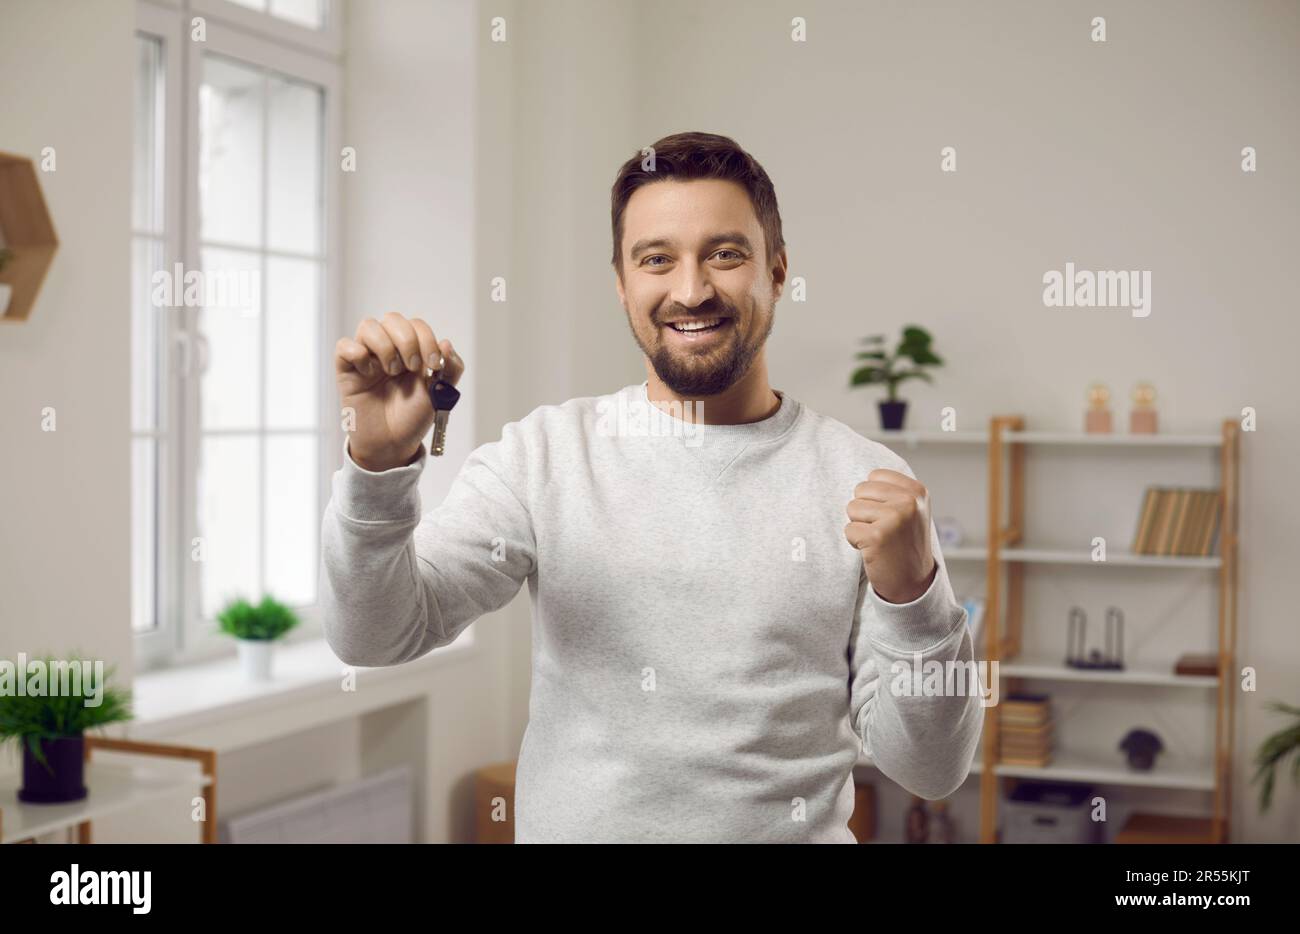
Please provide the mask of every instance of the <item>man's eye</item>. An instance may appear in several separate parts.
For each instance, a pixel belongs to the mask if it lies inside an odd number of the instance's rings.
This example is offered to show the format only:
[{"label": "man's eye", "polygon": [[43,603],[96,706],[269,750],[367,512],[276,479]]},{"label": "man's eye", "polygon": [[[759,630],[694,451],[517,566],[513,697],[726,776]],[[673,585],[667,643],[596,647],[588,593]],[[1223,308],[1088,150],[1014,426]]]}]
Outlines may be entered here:
[{"label": "man's eye", "polygon": [[646,258],[643,260],[643,264],[651,264],[651,260],[658,259],[662,259],[666,261],[667,257],[657,254]]},{"label": "man's eye", "polygon": [[740,253],[734,250],[727,249],[723,249],[718,251],[714,256],[720,256],[723,254],[731,254],[731,256],[738,259],[742,258]]}]

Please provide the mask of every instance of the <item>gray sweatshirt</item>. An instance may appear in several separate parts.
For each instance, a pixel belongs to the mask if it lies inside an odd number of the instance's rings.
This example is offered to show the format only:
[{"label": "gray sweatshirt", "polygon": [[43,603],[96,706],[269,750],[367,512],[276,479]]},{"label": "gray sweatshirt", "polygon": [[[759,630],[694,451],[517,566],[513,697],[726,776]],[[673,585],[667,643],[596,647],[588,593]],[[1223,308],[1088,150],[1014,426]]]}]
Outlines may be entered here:
[{"label": "gray sweatshirt", "polygon": [[[518,758],[514,816],[517,842],[854,842],[846,825],[854,806],[852,769],[864,747],[882,773],[926,799],[953,794],[968,775],[983,722],[980,693],[953,668],[974,666],[966,611],[954,598],[933,522],[930,537],[939,568],[927,592],[907,605],[885,602],[869,584],[860,553],[843,537],[854,487],[880,466],[914,476],[901,456],[783,393],[776,414],[745,425],[695,425],[648,403],[645,382],[609,394],[538,407],[467,457],[443,503],[422,516],[417,481],[427,461],[423,446],[413,464],[380,472],[363,470],[344,452],[322,526],[322,608],[327,642],[343,662],[359,666],[396,666],[454,641],[474,620],[508,604],[527,580],[533,608],[531,713]],[[947,670],[945,690],[918,689],[935,661]]]}]

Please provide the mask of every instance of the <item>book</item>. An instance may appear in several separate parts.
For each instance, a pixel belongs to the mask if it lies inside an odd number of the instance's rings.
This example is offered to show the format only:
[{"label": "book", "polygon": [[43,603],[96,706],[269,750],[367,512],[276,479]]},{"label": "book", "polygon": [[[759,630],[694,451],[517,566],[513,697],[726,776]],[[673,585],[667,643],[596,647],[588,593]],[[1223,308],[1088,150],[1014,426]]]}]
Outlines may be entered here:
[{"label": "book", "polygon": [[1133,554],[1205,556],[1211,554],[1219,523],[1222,500],[1221,490],[1178,487],[1153,487],[1145,489],[1133,542]]},{"label": "book", "polygon": [[1202,531],[1199,553],[1203,556],[1207,556],[1213,553],[1213,547],[1220,524],[1223,503],[1222,492],[1218,490],[1214,490],[1211,497],[1209,517]]},{"label": "book", "polygon": [[1218,656],[1213,654],[1188,653],[1178,657],[1175,666],[1175,673],[1179,675],[1192,675],[1213,676],[1218,674]]},{"label": "book", "polygon": [[1171,508],[1173,503],[1171,491],[1161,488],[1148,542],[1143,553],[1148,554],[1161,554],[1161,544],[1169,521]]},{"label": "book", "polygon": [[1168,555],[1172,553],[1172,546],[1177,524],[1186,501],[1186,491],[1180,488],[1171,488],[1167,494],[1171,503],[1166,512],[1166,521],[1162,524],[1157,554],[1162,555]]},{"label": "book", "polygon": [[1051,756],[1049,752],[1041,755],[1032,757],[1011,757],[1003,756],[1000,760],[1001,764],[1009,765],[1031,767],[1045,767],[1049,765],[1051,761]]},{"label": "book", "polygon": [[1187,528],[1190,509],[1193,498],[1193,490],[1179,488],[1175,492],[1175,502],[1174,515],[1166,545],[1165,554],[1173,555],[1181,553],[1179,547]]},{"label": "book", "polygon": [[1134,553],[1145,553],[1146,543],[1149,537],[1151,524],[1159,497],[1158,488],[1148,487],[1145,492],[1133,541],[1132,549]]},{"label": "book", "polygon": [[1175,553],[1179,555],[1191,555],[1195,553],[1194,548],[1200,532],[1201,524],[1204,516],[1205,490],[1192,490],[1190,496],[1186,522],[1175,544]]},{"label": "book", "polygon": [[1001,722],[1007,723],[1011,722],[1031,726],[1043,723],[1050,717],[1050,708],[1046,705],[1029,709],[1009,708],[1001,707],[1000,716]]}]

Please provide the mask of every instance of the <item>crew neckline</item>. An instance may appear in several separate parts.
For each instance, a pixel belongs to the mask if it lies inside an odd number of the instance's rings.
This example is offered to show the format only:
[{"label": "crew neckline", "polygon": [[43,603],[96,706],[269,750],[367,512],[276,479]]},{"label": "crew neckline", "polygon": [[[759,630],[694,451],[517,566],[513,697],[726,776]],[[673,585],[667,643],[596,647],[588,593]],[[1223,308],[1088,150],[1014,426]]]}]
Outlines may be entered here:
[{"label": "crew neckline", "polygon": [[[691,425],[690,429],[715,438],[740,440],[750,442],[771,440],[785,433],[798,417],[801,407],[799,402],[780,390],[772,389],[781,401],[777,410],[762,420],[738,424],[722,424],[700,423]],[[650,418],[657,420],[662,424],[682,430],[687,422],[665,412],[651,402],[648,397],[648,379],[632,387],[634,400],[647,408]]]}]

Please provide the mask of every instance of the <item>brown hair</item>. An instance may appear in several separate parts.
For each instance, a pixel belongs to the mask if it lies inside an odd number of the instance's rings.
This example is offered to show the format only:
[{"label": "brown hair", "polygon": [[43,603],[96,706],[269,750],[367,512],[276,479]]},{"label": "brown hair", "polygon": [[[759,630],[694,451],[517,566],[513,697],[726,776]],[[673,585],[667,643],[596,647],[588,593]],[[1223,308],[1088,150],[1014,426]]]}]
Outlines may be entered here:
[{"label": "brown hair", "polygon": [[613,241],[613,265],[622,274],[621,244],[625,209],[632,194],[643,185],[672,178],[679,180],[713,178],[736,182],[746,190],[765,236],[767,263],[785,246],[775,191],[769,176],[758,162],[729,137],[709,133],[685,132],[667,136],[652,144],[654,164],[654,172],[643,171],[642,163],[646,156],[639,152],[621,166],[611,190],[611,206]]}]

